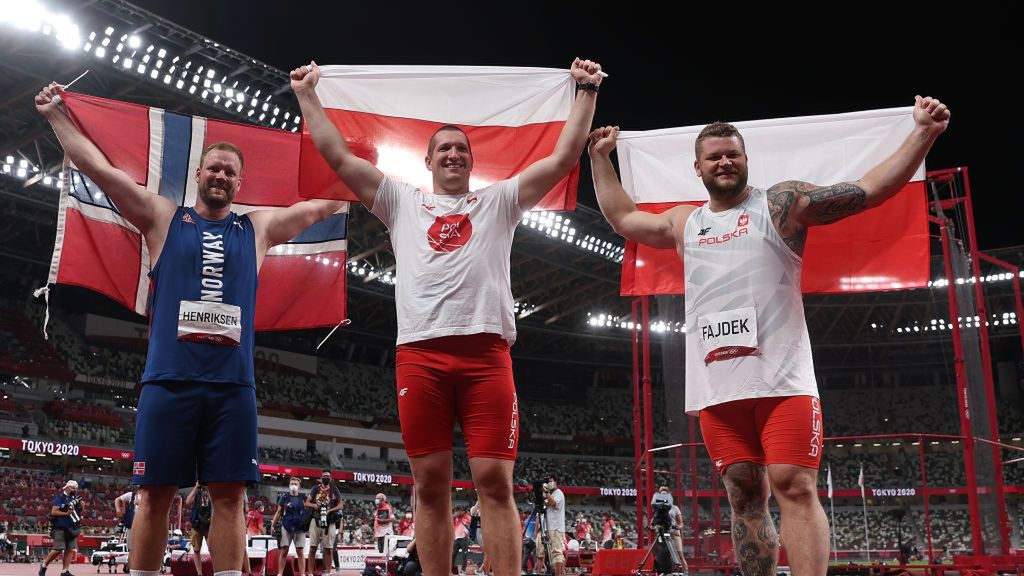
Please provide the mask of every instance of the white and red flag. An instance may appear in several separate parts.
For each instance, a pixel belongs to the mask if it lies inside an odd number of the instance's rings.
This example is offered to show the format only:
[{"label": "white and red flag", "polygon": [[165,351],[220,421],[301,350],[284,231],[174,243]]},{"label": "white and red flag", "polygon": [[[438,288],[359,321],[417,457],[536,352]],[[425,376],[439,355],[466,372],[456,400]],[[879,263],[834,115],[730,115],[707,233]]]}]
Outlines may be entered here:
[{"label": "white and red flag", "polygon": [[[374,159],[377,167],[388,176],[430,192],[432,178],[424,163],[430,136],[443,125],[456,125],[467,133],[475,160],[470,189],[479,189],[491,183],[511,177],[552,152],[574,102],[575,84],[567,69],[497,67],[403,66],[320,66],[321,75],[316,91],[326,112],[358,155]],[[326,164],[304,129],[300,173],[300,194],[306,197],[358,200]],[[579,164],[533,209],[537,210],[574,210],[579,173]]]},{"label": "white and red flag", "polygon": [[[925,172],[923,163],[907,186],[884,205],[833,224],[810,228],[804,254],[802,288],[805,293],[836,293],[902,289],[925,286],[929,278],[929,242],[925,188]],[[734,123],[743,136],[749,161],[749,184],[763,189],[784,180],[800,180],[823,186],[856,180],[898,149],[913,128],[912,107],[830,115],[789,118]],[[623,186],[641,210],[660,213],[682,203],[703,204],[709,196],[694,168],[694,144],[703,125],[647,131],[620,132],[617,148]],[[622,265],[621,294],[627,296],[684,293],[683,267],[674,249],[658,249],[628,241]]]}]

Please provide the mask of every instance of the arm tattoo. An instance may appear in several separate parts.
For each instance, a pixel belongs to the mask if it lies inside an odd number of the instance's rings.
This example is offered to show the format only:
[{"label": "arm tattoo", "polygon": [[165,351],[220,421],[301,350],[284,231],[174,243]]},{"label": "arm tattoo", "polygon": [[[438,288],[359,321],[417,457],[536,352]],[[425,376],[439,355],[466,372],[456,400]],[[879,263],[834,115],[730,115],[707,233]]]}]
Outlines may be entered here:
[{"label": "arm tattoo", "polygon": [[807,215],[813,222],[821,224],[828,224],[863,211],[866,207],[867,195],[864,189],[852,183],[841,183],[831,186],[818,188],[805,194],[810,201],[807,210]]},{"label": "arm tattoo", "polygon": [[799,198],[800,193],[813,188],[809,183],[796,181],[786,181],[769,188],[767,195],[768,204],[771,218],[779,234],[792,251],[802,256],[807,235],[806,227],[798,223],[790,217],[793,206]]}]

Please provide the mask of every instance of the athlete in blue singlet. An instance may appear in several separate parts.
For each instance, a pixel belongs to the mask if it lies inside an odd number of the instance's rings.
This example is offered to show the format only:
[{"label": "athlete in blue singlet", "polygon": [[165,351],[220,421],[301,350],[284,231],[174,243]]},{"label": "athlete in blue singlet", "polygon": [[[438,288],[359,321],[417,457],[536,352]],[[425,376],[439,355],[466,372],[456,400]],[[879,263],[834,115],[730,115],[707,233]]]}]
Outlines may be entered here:
[{"label": "athlete in blue singlet", "polygon": [[115,204],[122,215],[143,233],[150,256],[152,286],[149,307],[151,320],[150,345],[137,414],[134,477],[145,505],[137,510],[133,524],[133,543],[129,560],[132,576],[156,576],[163,559],[168,511],[179,486],[192,486],[197,480],[207,485],[213,506],[209,538],[216,576],[240,576],[244,546],[244,524],[240,522],[245,482],[259,480],[257,460],[257,420],[253,371],[253,325],[258,271],[268,250],[293,238],[314,223],[336,213],[342,203],[319,200],[300,202],[284,209],[255,211],[242,216],[231,211],[232,201],[242,182],[243,153],[230,142],[218,142],[204,148],[195,177],[198,191],[194,208],[184,208],[136,183],[129,175],[113,167],[99,149],[76,127],[55,97],[62,88],[53,82],[34,97],[37,110],[47,118],[75,166],[98,185]]}]

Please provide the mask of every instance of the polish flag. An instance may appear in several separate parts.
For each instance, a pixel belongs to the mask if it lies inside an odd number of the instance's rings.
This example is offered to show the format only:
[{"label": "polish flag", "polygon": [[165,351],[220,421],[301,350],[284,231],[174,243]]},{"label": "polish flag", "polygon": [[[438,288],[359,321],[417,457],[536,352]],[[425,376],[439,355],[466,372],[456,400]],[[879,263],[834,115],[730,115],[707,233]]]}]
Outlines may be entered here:
[{"label": "polish flag", "polygon": [[[376,157],[375,165],[388,176],[429,191],[433,184],[425,163],[429,138],[439,128],[450,123],[466,131],[475,159],[470,189],[479,189],[522,172],[526,167],[552,152],[574,102],[575,83],[566,69],[492,67],[404,66],[320,66],[321,77],[316,90],[328,116],[346,138],[356,154],[366,158]],[[304,125],[300,164],[300,194],[306,197],[328,198],[358,201],[318,153]],[[579,172],[579,164],[536,206],[534,210],[574,210]]]},{"label": "polish flag", "polygon": [[[929,243],[925,187],[925,169],[923,163],[905,188],[881,206],[830,225],[810,228],[805,248],[802,287],[804,293],[844,293],[904,289],[925,286],[929,278]],[[749,163],[749,185],[764,188],[786,180],[800,180],[823,186],[858,179],[898,149],[914,127],[911,107],[831,115],[800,117],[734,123],[744,137]],[[619,133],[617,151],[623,186],[640,209],[658,214],[682,203],[702,205],[709,196],[694,168],[694,144],[702,126]],[[622,270],[621,294],[625,296],[684,293],[683,267],[674,249],[656,249],[627,240]]]}]

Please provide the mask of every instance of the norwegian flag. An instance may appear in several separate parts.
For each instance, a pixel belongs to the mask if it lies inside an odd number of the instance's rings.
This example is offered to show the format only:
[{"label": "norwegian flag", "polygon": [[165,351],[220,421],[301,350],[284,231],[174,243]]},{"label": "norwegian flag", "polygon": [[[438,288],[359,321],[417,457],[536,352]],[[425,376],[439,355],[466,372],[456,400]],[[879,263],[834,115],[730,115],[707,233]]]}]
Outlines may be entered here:
[{"label": "norwegian flag", "polygon": [[145,475],[145,466],[146,468],[145,462],[135,461],[133,464],[133,475],[140,476]]},{"label": "norwegian flag", "polygon": [[[162,195],[180,206],[193,206],[197,195],[196,172],[202,150],[208,144],[226,139],[241,148],[245,159],[243,182],[232,209],[239,213],[288,206],[303,199],[298,195],[300,134],[189,116],[159,109],[73,93],[62,95],[74,123],[96,144],[114,166],[122,170],[152,193]],[[64,160],[67,175],[61,191],[56,239],[48,282],[82,286],[105,295],[139,314],[146,314],[150,285],[148,274],[152,263],[140,230],[123,218],[115,205],[96,184]],[[265,257],[259,276],[255,317],[255,330],[280,330],[335,326],[346,317],[346,266],[348,202],[337,214],[308,228],[288,243],[274,247]]]}]

